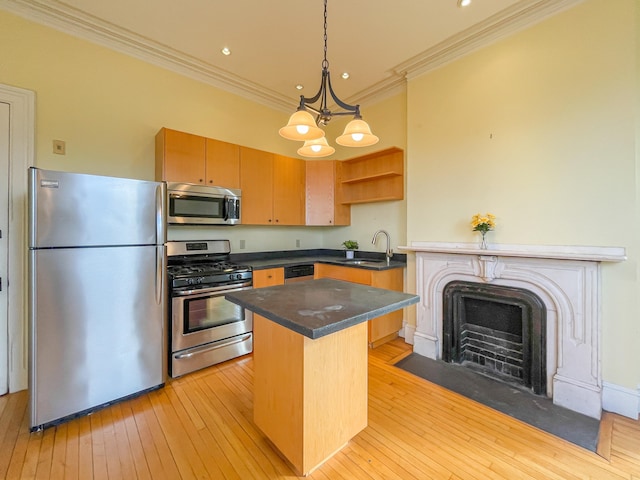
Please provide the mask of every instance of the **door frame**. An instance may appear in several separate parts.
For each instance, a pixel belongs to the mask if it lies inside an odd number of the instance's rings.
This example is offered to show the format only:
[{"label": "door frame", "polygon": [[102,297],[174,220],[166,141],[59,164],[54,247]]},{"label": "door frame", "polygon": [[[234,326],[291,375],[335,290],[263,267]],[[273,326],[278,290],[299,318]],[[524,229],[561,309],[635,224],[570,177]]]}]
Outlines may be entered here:
[{"label": "door frame", "polygon": [[33,166],[35,158],[35,92],[11,86],[0,84],[0,101],[9,104],[10,109],[9,128],[9,219],[8,246],[8,280],[6,286],[8,290],[8,341],[9,365],[8,372],[10,393],[26,389],[28,382],[28,339],[27,304],[28,300],[27,267],[27,221],[28,167]]}]

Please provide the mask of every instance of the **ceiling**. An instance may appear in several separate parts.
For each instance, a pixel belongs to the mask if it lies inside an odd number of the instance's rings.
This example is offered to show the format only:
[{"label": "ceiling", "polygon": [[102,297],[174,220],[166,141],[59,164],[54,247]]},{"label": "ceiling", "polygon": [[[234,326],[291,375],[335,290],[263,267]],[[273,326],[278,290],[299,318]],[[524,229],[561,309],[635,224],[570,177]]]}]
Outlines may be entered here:
[{"label": "ceiling", "polygon": [[[175,71],[280,110],[291,111],[297,106],[300,94],[312,97],[319,88],[323,56],[323,0],[65,0],[0,0],[0,8]],[[574,5],[583,0],[474,0],[469,7],[458,7],[458,0],[328,0],[327,29],[327,55],[334,89],[341,100],[364,105],[398,92],[409,78],[416,76]],[[228,57],[221,54],[223,46],[233,51]],[[340,78],[345,70],[351,75],[347,81]],[[295,90],[297,83],[305,86],[302,91]]]}]

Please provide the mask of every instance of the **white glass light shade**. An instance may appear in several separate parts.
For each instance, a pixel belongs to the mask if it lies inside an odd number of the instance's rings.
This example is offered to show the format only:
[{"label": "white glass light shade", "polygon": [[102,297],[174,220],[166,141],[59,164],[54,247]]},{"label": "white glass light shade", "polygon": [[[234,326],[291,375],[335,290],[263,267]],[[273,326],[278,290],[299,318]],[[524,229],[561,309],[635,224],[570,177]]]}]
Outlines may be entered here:
[{"label": "white glass light shade", "polygon": [[317,126],[313,117],[310,113],[304,110],[298,110],[291,116],[287,125],[279,130],[279,134],[286,139],[300,141],[311,140],[323,137],[325,134],[323,130]]},{"label": "white glass light shade", "polygon": [[378,137],[372,134],[369,126],[363,119],[355,119],[350,121],[345,128],[343,135],[337,137],[336,141],[339,145],[353,147],[361,147],[373,145],[379,141]]},{"label": "white glass light shade", "polygon": [[298,154],[305,157],[311,157],[318,158],[327,156],[332,154],[335,152],[335,148],[331,147],[328,143],[325,136],[320,138],[312,140],[307,140],[302,147],[297,150]]}]

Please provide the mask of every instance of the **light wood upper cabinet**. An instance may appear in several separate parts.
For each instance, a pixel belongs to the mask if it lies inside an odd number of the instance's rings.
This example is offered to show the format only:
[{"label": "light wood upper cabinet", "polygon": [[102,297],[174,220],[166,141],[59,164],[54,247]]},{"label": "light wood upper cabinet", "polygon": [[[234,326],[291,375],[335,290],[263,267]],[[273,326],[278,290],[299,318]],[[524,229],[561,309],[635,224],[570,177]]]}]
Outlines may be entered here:
[{"label": "light wood upper cabinet", "polygon": [[[403,269],[399,268],[379,271],[325,264],[315,264],[314,278],[330,278],[397,291],[403,291]],[[374,348],[396,337],[402,326],[403,311],[400,309],[373,319],[368,322],[369,335],[368,339],[370,347]]]},{"label": "light wood upper cabinet", "polygon": [[227,188],[240,188],[240,149],[239,145],[234,144],[208,138],[206,140],[206,184],[214,186],[221,186]]},{"label": "light wood upper cabinet", "polygon": [[404,196],[404,150],[395,147],[359,157],[343,161],[343,176],[342,180],[343,190],[343,203],[348,204],[395,200],[402,200]]},{"label": "light wood upper cabinet", "polygon": [[304,186],[305,176],[304,161],[246,147],[240,147],[240,180],[242,192],[242,224],[265,225],[304,225]]},{"label": "light wood upper cabinet", "polygon": [[156,180],[235,188],[242,189],[242,223],[249,225],[305,225],[314,226],[351,225],[350,204],[388,200],[400,200],[404,198],[404,153],[401,149],[393,148],[344,161],[319,160],[306,161],[170,129],[162,128],[156,136]]},{"label": "light wood upper cabinet", "polygon": [[275,154],[273,158],[273,217],[276,224],[285,225],[305,225],[305,161],[298,159]]},{"label": "light wood upper cabinet", "polygon": [[331,160],[320,160],[316,161],[306,161],[306,225],[350,225],[350,206],[342,203],[342,185],[341,180],[342,162]]},{"label": "light wood upper cabinet", "polygon": [[263,151],[246,147],[240,147],[240,182],[242,193],[242,224],[273,225],[273,154]]},{"label": "light wood upper cabinet", "polygon": [[190,183],[231,188],[240,188],[240,169],[239,146],[232,144],[187,133],[164,128],[156,134],[156,180],[161,180],[173,182]]},{"label": "light wood upper cabinet", "polygon": [[205,184],[205,159],[206,141],[205,137],[195,135],[163,128],[156,134],[156,180],[189,183]]},{"label": "light wood upper cabinet", "polygon": [[253,275],[253,288],[260,288],[284,284],[284,268],[280,267],[279,268],[275,268],[259,270],[254,270]]}]

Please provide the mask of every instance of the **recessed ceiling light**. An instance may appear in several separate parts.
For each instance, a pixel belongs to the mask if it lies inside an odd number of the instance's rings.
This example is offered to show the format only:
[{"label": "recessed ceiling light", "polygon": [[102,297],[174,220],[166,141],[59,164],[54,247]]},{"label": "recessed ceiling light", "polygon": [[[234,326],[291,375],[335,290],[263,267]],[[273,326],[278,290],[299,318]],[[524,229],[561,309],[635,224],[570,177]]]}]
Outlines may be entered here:
[{"label": "recessed ceiling light", "polygon": [[301,90],[305,87],[301,84],[297,84],[295,88],[298,90]]},{"label": "recessed ceiling light", "polygon": [[232,53],[228,47],[223,47],[221,51],[223,55],[228,56]]},{"label": "recessed ceiling light", "polygon": [[346,80],[346,78],[347,80],[350,76],[348,72],[344,72],[343,74],[342,72],[342,78]]},{"label": "recessed ceiling light", "polygon": [[458,7],[464,7],[469,6],[472,2],[472,0],[458,0]]}]

